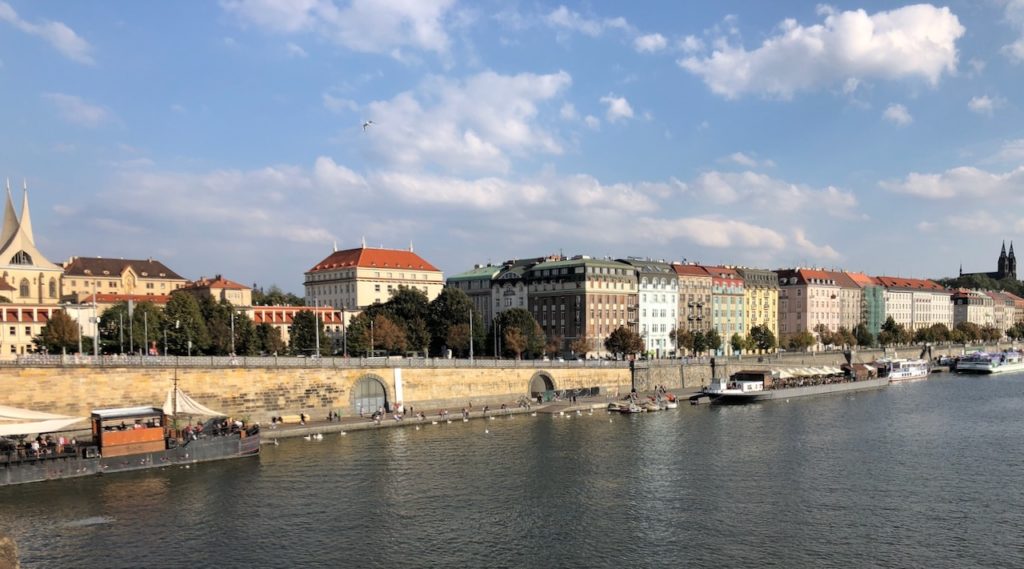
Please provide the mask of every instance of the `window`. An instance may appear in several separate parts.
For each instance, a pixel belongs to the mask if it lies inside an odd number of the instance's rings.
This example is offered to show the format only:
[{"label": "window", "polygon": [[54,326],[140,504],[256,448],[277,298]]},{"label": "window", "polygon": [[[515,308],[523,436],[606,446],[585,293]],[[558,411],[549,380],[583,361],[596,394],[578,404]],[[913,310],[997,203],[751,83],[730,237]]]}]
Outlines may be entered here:
[{"label": "window", "polygon": [[16,327],[14,326],[10,326],[9,331],[9,335],[13,336],[16,335]]},{"label": "window", "polygon": [[374,287],[374,291],[376,292],[380,292],[381,290],[381,285],[379,284],[375,284]]},{"label": "window", "polygon": [[55,279],[51,278],[49,282],[49,296],[52,298],[57,296],[57,288]]},{"label": "window", "polygon": [[24,298],[30,297],[29,281],[26,279],[22,279],[19,286],[19,295]]},{"label": "window", "polygon": [[25,336],[30,337],[32,336],[31,326],[25,326],[24,328],[25,332]]}]

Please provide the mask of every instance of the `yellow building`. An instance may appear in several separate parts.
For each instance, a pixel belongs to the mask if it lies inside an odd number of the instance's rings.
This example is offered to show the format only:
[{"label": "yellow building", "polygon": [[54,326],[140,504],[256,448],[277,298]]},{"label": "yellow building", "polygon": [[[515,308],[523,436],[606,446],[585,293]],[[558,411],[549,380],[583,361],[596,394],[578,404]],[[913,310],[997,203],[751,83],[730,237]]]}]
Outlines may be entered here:
[{"label": "yellow building", "polygon": [[305,297],[307,305],[331,306],[349,311],[357,311],[378,302],[383,303],[388,301],[393,293],[403,286],[419,290],[426,294],[428,301],[438,297],[444,285],[443,273],[410,249],[400,250],[369,248],[364,245],[359,248],[334,252],[305,273]]},{"label": "yellow building", "polygon": [[247,307],[252,306],[252,288],[224,278],[217,274],[214,278],[201,277],[182,289],[196,296],[210,296],[218,303],[225,301],[237,307]]},{"label": "yellow building", "polygon": [[738,268],[737,272],[744,278],[744,322],[745,334],[749,334],[752,327],[765,325],[779,341],[778,317],[779,287],[777,274],[772,271],[759,269]]},{"label": "yellow building", "polygon": [[143,260],[133,260],[91,257],[73,257],[64,265],[63,278],[63,288],[65,299],[74,302],[81,302],[93,293],[100,294],[155,296],[165,296],[186,285],[188,281],[162,263],[151,258]]}]

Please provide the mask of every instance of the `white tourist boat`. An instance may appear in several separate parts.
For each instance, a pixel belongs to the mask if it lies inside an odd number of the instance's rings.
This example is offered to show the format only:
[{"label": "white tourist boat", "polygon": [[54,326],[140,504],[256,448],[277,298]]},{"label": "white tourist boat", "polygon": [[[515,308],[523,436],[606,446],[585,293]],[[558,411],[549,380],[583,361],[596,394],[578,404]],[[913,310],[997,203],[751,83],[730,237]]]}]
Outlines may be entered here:
[{"label": "white tourist boat", "polygon": [[929,361],[922,359],[917,359],[913,360],[905,359],[884,359],[873,362],[880,372],[878,374],[880,378],[888,378],[890,383],[899,383],[923,380],[927,379],[930,372]]},{"label": "white tourist boat", "polygon": [[975,352],[959,360],[955,371],[962,373],[993,374],[1024,371],[1024,358],[1020,352],[1011,351],[997,353]]}]

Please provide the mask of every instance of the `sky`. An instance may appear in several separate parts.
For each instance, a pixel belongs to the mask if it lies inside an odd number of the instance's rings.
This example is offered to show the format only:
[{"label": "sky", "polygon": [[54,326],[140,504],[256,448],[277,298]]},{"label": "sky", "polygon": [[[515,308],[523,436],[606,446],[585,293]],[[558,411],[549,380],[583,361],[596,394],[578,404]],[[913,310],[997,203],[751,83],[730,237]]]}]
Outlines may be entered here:
[{"label": "sky", "polygon": [[55,263],[76,256],[157,258],[188,279],[219,274],[237,281],[302,293],[303,273],[334,250],[367,245],[413,249],[450,276],[484,263],[554,254],[652,258],[762,267],[820,266],[886,275],[938,278],[964,271],[993,271],[1001,242],[1024,238],[1024,0],[958,0],[943,4],[704,1],[585,2],[416,0],[223,0],[219,2],[39,2],[0,0],[0,176],[9,178],[18,205],[23,182],[29,189],[36,244]]}]

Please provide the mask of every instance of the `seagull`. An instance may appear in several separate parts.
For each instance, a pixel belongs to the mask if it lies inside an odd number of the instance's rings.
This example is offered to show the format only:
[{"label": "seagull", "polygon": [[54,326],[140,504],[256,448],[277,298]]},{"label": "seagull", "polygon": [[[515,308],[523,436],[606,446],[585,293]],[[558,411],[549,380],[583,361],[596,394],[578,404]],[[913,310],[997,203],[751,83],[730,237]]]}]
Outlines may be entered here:
[{"label": "seagull", "polygon": [[363,132],[367,132],[366,131],[370,126],[375,124],[373,120],[368,120],[362,123],[362,128]]},{"label": "seagull", "polygon": [[308,441],[312,439],[311,435],[308,434],[304,436],[303,439]]}]

